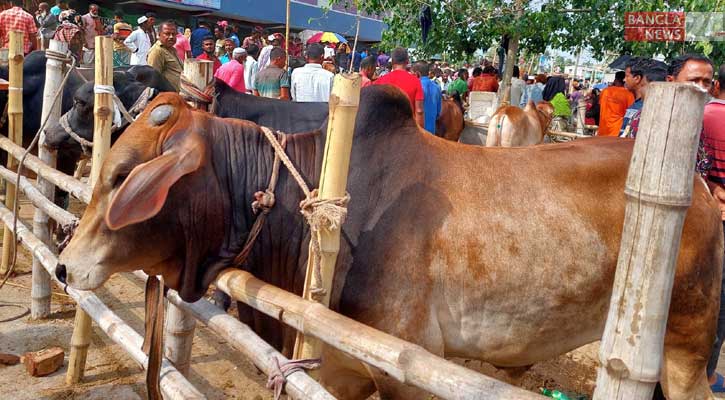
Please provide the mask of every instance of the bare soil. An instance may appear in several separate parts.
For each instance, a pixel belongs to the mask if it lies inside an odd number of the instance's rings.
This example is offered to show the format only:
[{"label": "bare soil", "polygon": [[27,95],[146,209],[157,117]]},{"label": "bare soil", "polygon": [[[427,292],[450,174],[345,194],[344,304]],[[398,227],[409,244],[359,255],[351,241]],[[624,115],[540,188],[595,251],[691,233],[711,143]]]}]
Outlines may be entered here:
[{"label": "bare soil", "polygon": [[[61,369],[46,377],[30,377],[22,365],[0,367],[0,399],[46,399],[55,400],[78,399],[104,400],[111,399],[145,399],[144,371],[98,328],[94,327],[84,380],[79,385],[67,386],[64,381],[67,367],[75,306],[74,302],[64,294],[61,288],[53,286],[52,317],[41,321],[33,321],[27,316],[0,324],[0,352],[18,354],[59,345],[66,351],[65,363]],[[259,400],[272,398],[271,392],[265,388],[266,378],[257,368],[202,324],[198,324],[193,345],[192,367],[189,376],[190,382],[210,399],[240,399]],[[598,341],[546,362],[538,363],[515,379],[488,364],[478,361],[454,360],[459,363],[493,377],[537,392],[542,388],[557,389],[591,398],[596,378]],[[122,274],[112,278],[97,294],[108,306],[138,332],[143,331],[143,284],[132,275]],[[31,256],[23,249],[19,254],[16,274],[0,292],[0,301],[16,303],[30,308]],[[13,307],[0,307],[0,320],[14,316],[24,310]],[[29,227],[33,213],[27,203],[21,201],[21,217]],[[79,215],[80,207],[74,203],[70,209]],[[718,370],[725,374],[725,363],[721,362]]]}]

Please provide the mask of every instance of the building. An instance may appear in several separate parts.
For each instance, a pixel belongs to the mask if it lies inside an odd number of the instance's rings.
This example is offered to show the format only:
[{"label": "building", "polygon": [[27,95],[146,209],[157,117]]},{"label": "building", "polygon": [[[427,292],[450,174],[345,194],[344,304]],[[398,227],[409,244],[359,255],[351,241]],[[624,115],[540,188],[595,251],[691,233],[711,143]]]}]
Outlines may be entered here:
[{"label": "building", "polygon": [[[284,31],[286,22],[286,0],[142,0],[121,2],[102,0],[96,1],[110,13],[117,7],[129,13],[128,20],[147,11],[154,11],[162,18],[180,19],[190,25],[194,25],[197,19],[222,19],[235,20],[251,30],[252,25],[261,25],[270,30]],[[341,5],[335,5],[326,11],[329,6],[328,0],[290,0],[290,28],[293,32],[307,29],[334,32],[349,37],[354,37],[356,29],[356,12],[354,7],[347,8]],[[379,42],[385,25],[379,16],[361,15],[359,40],[363,42]],[[79,10],[87,10],[86,6],[79,6]],[[88,1],[78,1],[83,5]]]}]

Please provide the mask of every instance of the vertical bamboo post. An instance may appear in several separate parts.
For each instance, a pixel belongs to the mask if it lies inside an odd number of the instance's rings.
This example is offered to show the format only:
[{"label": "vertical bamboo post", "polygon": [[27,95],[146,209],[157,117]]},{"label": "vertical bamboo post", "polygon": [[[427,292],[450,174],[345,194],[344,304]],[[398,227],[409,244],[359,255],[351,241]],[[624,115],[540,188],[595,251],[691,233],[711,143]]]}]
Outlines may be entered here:
[{"label": "vertical bamboo post", "polygon": [[[17,31],[9,31],[9,49],[8,47],[9,63],[8,112],[8,133],[12,141],[16,144],[22,146],[23,103],[23,69],[24,61],[23,32]],[[0,261],[0,274],[4,275],[7,272],[12,255],[14,236],[9,227],[5,226],[3,233],[3,240],[2,257]],[[6,198],[5,203],[8,209],[12,210],[15,203],[15,185],[8,182],[6,185]],[[8,153],[7,164],[8,169],[13,170],[18,162]]]},{"label": "vertical bamboo post", "polygon": [[[184,77],[194,84],[194,86],[200,90],[203,91],[210,82],[214,79],[213,66],[213,62],[206,60],[200,60],[188,58],[184,60],[183,73]],[[208,104],[191,100],[188,102],[192,107],[206,111],[208,111]]]},{"label": "vertical bamboo post", "polygon": [[706,94],[693,84],[654,83],[649,87],[641,118],[639,133],[635,144],[625,188],[627,199],[622,237],[610,306],[600,350],[600,365],[594,399],[599,400],[624,399],[628,400],[651,399],[660,374],[665,330],[684,219],[691,201],[696,152]]},{"label": "vertical bamboo post", "polygon": [[289,67],[289,42],[290,20],[290,0],[286,0],[286,21],[285,34],[285,38],[284,40],[286,41],[285,46],[286,60],[285,69]]},{"label": "vertical bamboo post", "polygon": [[[347,181],[356,115],[358,110],[361,85],[361,76],[356,73],[349,74],[343,73],[335,75],[329,102],[329,112],[328,127],[320,180],[319,195],[320,199],[326,199],[345,196]],[[320,254],[321,258],[320,273],[322,282],[316,282],[313,268],[312,246],[310,246],[303,298],[312,300],[310,289],[314,287],[322,287],[326,293],[320,301],[325,306],[329,307],[330,298],[335,268],[340,242],[340,228],[332,231],[324,230],[319,233]],[[313,338],[297,333],[294,353],[296,358],[317,358],[321,353],[321,343]]]},{"label": "vertical bamboo post", "polygon": [[[103,162],[110,149],[111,135],[111,128],[113,116],[113,106],[112,93],[100,93],[99,90],[94,90],[94,127],[93,146],[91,162],[90,187],[94,186],[98,180]],[[83,378],[86,358],[89,345],[92,325],[90,317],[79,305],[76,309],[73,334],[71,341],[71,350],[66,378],[66,383],[70,385],[77,383]],[[112,48],[113,42],[110,37],[98,36],[95,39],[95,85],[113,86],[113,67]]]},{"label": "vertical bamboo post", "polygon": [[[32,319],[46,318],[50,314],[51,296],[50,276],[37,258],[34,256],[32,265],[31,314]],[[53,101],[57,93],[63,89],[60,85],[63,78],[65,62],[49,56],[46,65],[46,75],[43,98],[43,104],[41,120],[45,120],[49,115],[52,120],[58,120],[61,115],[61,103],[60,98],[53,107]],[[53,248],[50,231],[48,215],[39,208],[36,208],[33,220],[33,233],[50,248]],[[46,133],[42,131],[38,148],[38,157],[49,166],[56,168],[56,154],[50,151],[44,146]],[[54,197],[55,185],[38,175],[37,184],[41,193],[52,202]],[[49,50],[60,53],[66,53],[68,49],[68,44],[60,41],[51,40],[49,44]]]},{"label": "vertical bamboo post", "polygon": [[582,135],[584,134],[584,130],[586,119],[586,101],[581,97],[577,102],[577,116],[576,133]]},{"label": "vertical bamboo post", "polygon": [[[164,353],[166,357],[185,377],[189,371],[196,320],[190,313],[169,302],[167,306],[167,311],[165,327]],[[186,59],[184,63],[184,76],[198,88],[203,90],[213,79],[213,63],[205,60]],[[207,111],[207,104],[192,101],[188,103],[198,109]]]}]

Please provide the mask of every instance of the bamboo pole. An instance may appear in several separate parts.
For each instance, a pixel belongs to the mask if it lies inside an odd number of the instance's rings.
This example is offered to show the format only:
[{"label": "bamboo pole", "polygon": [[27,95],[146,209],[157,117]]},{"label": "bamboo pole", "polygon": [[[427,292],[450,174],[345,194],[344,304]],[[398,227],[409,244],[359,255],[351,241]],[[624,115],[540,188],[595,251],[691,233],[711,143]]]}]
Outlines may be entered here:
[{"label": "bamboo pole", "polygon": [[[20,189],[36,208],[41,210],[48,216],[63,225],[68,225],[78,220],[74,215],[56,205],[45,197],[42,192],[25,177],[21,175],[20,182]],[[15,172],[11,171],[4,167],[0,167],[0,177],[9,182],[16,182],[17,176]]]},{"label": "bamboo pole", "polygon": [[665,330],[684,219],[691,202],[696,151],[703,115],[706,93],[693,84],[651,83],[641,116],[639,133],[635,144],[625,188],[627,199],[623,231],[609,312],[600,349],[600,365],[594,399],[625,399],[630,400],[651,399],[656,384],[660,378]]},{"label": "bamboo pole", "polygon": [[[180,372],[186,376],[189,372],[196,321],[190,313],[180,308],[170,302],[167,306],[167,312],[164,330],[164,351],[165,355],[175,366]],[[209,61],[186,59],[184,63],[184,75],[195,86],[202,89],[211,83],[214,78],[213,73],[213,63]],[[207,105],[203,103],[193,102],[188,103],[196,108],[207,111]]]},{"label": "bamboo pole", "polygon": [[[277,366],[274,359],[278,359],[282,365],[289,360],[271,346],[265,342],[249,327],[204,299],[191,303],[184,302],[175,290],[169,290],[166,295],[168,302],[189,313],[212,330],[223,339],[249,359],[265,374],[270,375],[277,371]],[[289,375],[285,387],[285,392],[293,399],[320,400],[333,400],[334,398],[317,382],[303,371]],[[136,271],[132,274],[145,281],[148,276],[141,271]]]},{"label": "bamboo pole", "polygon": [[301,332],[308,337],[316,337],[333,347],[363,362],[381,370],[400,382],[412,385],[445,399],[476,399],[491,398],[528,400],[544,398],[536,394],[493,379],[429,353],[421,347],[375,329],[330,310],[322,304],[307,300],[259,280],[247,272],[230,268],[221,272],[216,279],[215,285],[236,300],[241,301]]},{"label": "bamboo pole", "polygon": [[290,0],[286,0],[286,15],[285,38],[285,50],[286,58],[285,68],[286,70],[289,66],[289,46],[290,40],[289,42],[290,20]]},{"label": "bamboo pole", "polygon": [[[147,358],[141,349],[142,337],[112,311],[96,296],[91,291],[81,291],[68,287],[67,292],[83,309],[87,310],[92,319],[97,322],[99,327],[135,361],[145,368],[147,364]],[[164,360],[162,364],[160,385],[165,399],[170,400],[188,400],[204,399],[205,397],[184,378],[168,361]],[[23,246],[27,248],[41,263],[51,276],[58,262],[56,255],[25,226],[22,221],[18,221],[17,232]],[[12,227],[13,212],[0,203],[0,218],[2,222]]]},{"label": "bamboo pole", "polygon": [[[9,60],[8,127],[8,133],[11,140],[22,147],[23,96],[22,90],[23,84],[23,75],[24,55],[23,38],[25,33],[18,31],[10,31],[8,48]],[[13,244],[14,240],[11,229],[6,225],[3,230],[2,253],[0,263],[0,275],[4,275],[8,272],[9,264],[13,254]],[[15,202],[15,185],[7,182],[5,203],[9,209],[13,209]],[[18,161],[9,155],[8,155],[7,162],[8,169],[15,169]]]},{"label": "bamboo pole", "polygon": [[[53,107],[53,101],[59,91],[64,90],[60,85],[63,78],[65,62],[49,56],[46,63],[46,76],[43,97],[43,104],[41,120],[45,120],[49,116],[55,120],[59,119],[61,115],[61,101],[57,101]],[[31,318],[36,319],[45,318],[50,314],[51,296],[50,277],[38,260],[34,257],[32,266],[31,313]],[[35,211],[33,222],[33,233],[50,248],[54,246],[51,239],[48,215],[39,206]],[[56,155],[45,147],[45,132],[42,131],[38,147],[38,157],[53,169],[56,165]],[[38,176],[37,183],[41,194],[52,202],[54,198],[55,188],[52,183]],[[66,53],[68,49],[68,44],[60,41],[51,40],[49,44],[49,50],[60,53]]]},{"label": "bamboo pole", "polygon": [[[505,67],[502,79],[499,97],[500,101],[499,106],[509,105],[510,100],[511,82],[514,64],[518,62],[516,55],[518,50],[520,35],[518,32],[514,32],[511,36],[506,57]],[[515,0],[516,13],[515,20],[520,20],[523,13],[523,9],[522,0]]]},{"label": "bamboo pole", "polygon": [[[111,128],[113,116],[113,102],[111,93],[99,93],[99,86],[113,86],[113,79],[112,38],[98,35],[95,39],[95,63],[94,126],[93,147],[91,161],[90,185],[92,188],[99,179],[102,164],[110,148],[111,136]],[[82,308],[78,307],[75,314],[74,329],[71,341],[71,349],[66,377],[66,383],[70,385],[77,383],[83,378],[85,363],[91,335],[91,318]]]},{"label": "bamboo pole", "polygon": [[[214,79],[213,67],[214,63],[211,61],[188,58],[184,60],[183,70],[183,74],[185,78],[192,82],[195,87],[202,91],[206,88],[209,83]],[[208,111],[208,106],[206,103],[189,100],[188,104],[197,109]]]},{"label": "bamboo pole", "polygon": [[[343,73],[335,75],[332,91],[329,101],[329,119],[319,187],[319,198],[324,199],[337,198],[345,195],[349,168],[349,162],[356,116],[358,110],[361,86],[361,77],[358,73],[348,74]],[[336,262],[340,244],[340,228],[331,231],[324,229],[318,232],[310,232],[311,236],[317,234],[320,253],[320,275],[323,282],[316,282],[312,241],[309,248],[309,254],[303,295],[304,299],[311,299],[311,288],[315,287],[324,289],[324,294],[319,300],[325,307],[329,307],[330,298]],[[311,338],[306,338],[299,332],[296,339],[294,354],[296,359],[316,358],[320,356],[321,350],[319,342]]]},{"label": "bamboo pole", "polygon": [[[69,193],[87,205],[90,201],[92,192],[90,187],[74,178],[50,167],[38,158],[28,153],[24,163],[24,169],[29,169],[58,187]],[[0,149],[7,151],[10,155],[19,159],[25,150],[6,137],[0,135]]]}]

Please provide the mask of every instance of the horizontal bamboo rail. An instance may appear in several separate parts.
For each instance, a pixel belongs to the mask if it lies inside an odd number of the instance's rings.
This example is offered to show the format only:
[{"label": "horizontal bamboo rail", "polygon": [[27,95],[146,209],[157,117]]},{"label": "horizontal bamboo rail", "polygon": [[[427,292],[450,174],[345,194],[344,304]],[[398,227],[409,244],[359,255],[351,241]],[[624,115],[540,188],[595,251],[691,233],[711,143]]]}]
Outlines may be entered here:
[{"label": "horizontal bamboo rail", "polygon": [[[28,168],[52,183],[61,189],[69,193],[86,204],[90,203],[92,192],[91,188],[70,176],[52,168],[36,157],[32,155],[28,155],[24,163],[24,168]],[[0,135],[0,148],[6,151],[15,158],[20,159],[25,151],[23,147],[17,145],[5,136]]]},{"label": "horizontal bamboo rail", "polygon": [[[269,376],[276,371],[277,367],[273,358],[277,358],[281,364],[289,360],[263,340],[249,327],[204,299],[198,301],[194,303],[188,303],[182,300],[176,291],[169,290],[166,296],[168,301],[183,310],[190,313],[198,320],[218,334],[232,346],[253,362],[256,366]],[[335,400],[332,396],[313,379],[304,372],[297,372],[288,376],[284,391],[293,399],[326,400]],[[146,280],[148,276],[141,271],[137,271],[132,274],[141,279]]]},{"label": "horizontal bamboo rail", "polygon": [[[549,130],[546,134],[552,136],[559,136],[573,138],[588,138],[593,136],[575,134],[570,132],[558,131]],[[489,123],[481,123],[470,120],[466,120],[465,125],[487,129],[488,129]],[[595,126],[586,125],[587,129],[590,127],[597,127]]]},{"label": "horizontal bamboo rail", "polygon": [[[141,349],[143,338],[114,313],[96,296],[92,292],[76,290],[68,287],[67,292],[91,317],[106,334],[116,343],[120,346],[137,362],[145,368],[147,363],[147,358]],[[166,400],[177,399],[204,399],[205,397],[184,378],[168,361],[164,359],[161,376],[161,387]],[[57,262],[57,258],[44,243],[37,238],[22,222],[18,221],[16,234],[21,238],[21,243],[38,259],[51,276],[54,276],[54,272]],[[12,230],[13,212],[0,203],[0,220]]]},{"label": "horizontal bamboo rail", "polygon": [[353,357],[379,369],[401,382],[415,386],[445,399],[543,399],[539,395],[483,375],[434,355],[419,346],[382,332],[337,313],[316,302],[310,301],[259,280],[247,272],[230,268],[221,272],[215,282],[216,286],[236,300],[241,301],[307,335],[313,336]]},{"label": "horizontal bamboo rail", "polygon": [[[77,217],[53,203],[45,197],[35,185],[25,177],[23,175],[20,180],[20,188],[33,205],[43,211],[56,221],[62,225],[68,225],[77,221]],[[0,176],[7,181],[15,182],[17,178],[17,174],[0,165]]]}]

